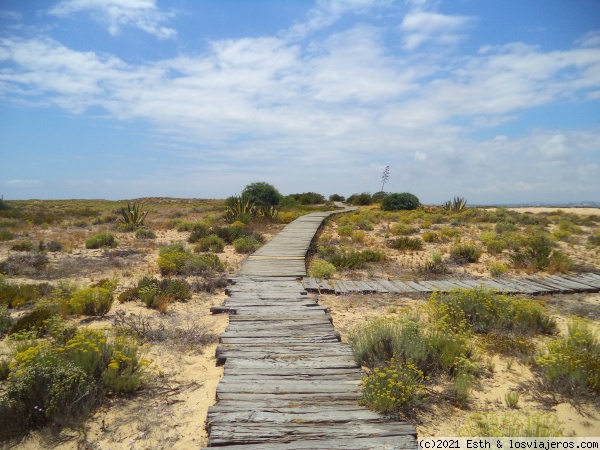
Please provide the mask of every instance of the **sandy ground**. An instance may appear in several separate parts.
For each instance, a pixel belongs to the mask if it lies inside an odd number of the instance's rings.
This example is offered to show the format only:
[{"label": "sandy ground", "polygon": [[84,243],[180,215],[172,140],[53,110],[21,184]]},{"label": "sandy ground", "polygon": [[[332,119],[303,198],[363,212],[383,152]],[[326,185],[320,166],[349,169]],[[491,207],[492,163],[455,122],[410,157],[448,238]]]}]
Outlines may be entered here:
[{"label": "sandy ground", "polygon": [[[47,430],[35,432],[15,447],[26,449],[155,449],[169,448],[178,449],[199,448],[207,443],[204,423],[208,407],[214,403],[216,388],[223,371],[215,363],[216,338],[225,328],[229,319],[224,315],[210,315],[209,306],[221,304],[224,293],[213,295],[196,293],[189,302],[173,304],[166,315],[144,308],[141,303],[115,304],[107,317],[81,325],[99,327],[111,327],[118,312],[123,310],[128,317],[133,314],[150,316],[153,321],[165,323],[167,327],[197,330],[204,338],[195,343],[183,343],[170,340],[151,343],[149,354],[158,368],[148,388],[130,397],[109,398],[81,429],[64,430],[57,436]],[[520,410],[550,410],[557,414],[570,436],[600,436],[600,410],[589,403],[578,408],[565,403],[546,405],[536,400],[528,387],[533,377],[527,366],[520,360],[488,356],[489,365],[495,367],[491,376],[480,379],[468,409],[459,409],[450,404],[436,402],[415,417],[415,422],[420,436],[453,436],[471,413],[479,411],[505,411],[504,394],[510,390],[517,390],[521,393]],[[65,260],[85,261],[85,268],[78,267],[68,278],[84,285],[104,277],[118,277],[120,290],[130,286],[143,274],[157,275],[156,259],[158,246],[185,240],[188,234],[169,230],[159,230],[155,241],[136,241],[131,235],[119,234],[119,250],[131,250],[138,253],[115,257],[108,263],[104,251],[85,250],[83,240],[91,231],[71,230],[73,246],[70,252],[51,256],[57,266]],[[320,303],[331,308],[335,326],[345,339],[350,328],[372,317],[402,314],[404,308],[420,308],[426,299],[387,295],[338,297],[321,295]],[[339,273],[338,278],[381,276],[403,279],[415,279],[414,268],[440,249],[427,243],[424,253],[392,254],[385,265],[360,273]],[[597,325],[600,319],[600,295],[578,295],[549,297],[546,301],[561,320],[573,313],[586,313]],[[573,256],[600,269],[598,251],[560,243]],[[468,267],[454,267],[451,276],[475,276],[486,277],[489,261],[484,257],[482,262]],[[229,246],[220,257],[226,264],[228,273],[235,274],[246,256],[235,254]],[[386,252],[382,229],[376,228],[361,245],[374,247]],[[65,230],[36,229],[28,231],[34,239],[65,235]],[[600,208],[578,208],[567,212],[600,216]],[[517,208],[524,212],[556,211],[556,208]],[[0,261],[9,253],[5,244],[0,250]],[[278,229],[262,230],[271,237]],[[445,256],[449,250],[448,245],[440,247]],[[335,228],[323,231],[334,237]],[[22,277],[25,282],[40,282]],[[480,231],[472,230],[473,237]]]}]

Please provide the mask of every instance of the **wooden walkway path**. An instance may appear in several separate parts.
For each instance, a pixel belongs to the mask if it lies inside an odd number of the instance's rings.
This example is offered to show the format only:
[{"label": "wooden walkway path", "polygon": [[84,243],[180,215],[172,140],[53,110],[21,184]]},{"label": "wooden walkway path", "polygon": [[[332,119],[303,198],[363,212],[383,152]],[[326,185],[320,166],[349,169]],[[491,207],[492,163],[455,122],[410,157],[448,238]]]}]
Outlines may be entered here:
[{"label": "wooden walkway path", "polygon": [[309,292],[340,295],[357,294],[391,293],[396,294],[430,294],[437,291],[445,292],[455,289],[487,288],[496,290],[501,293],[534,295],[547,294],[563,294],[579,292],[600,292],[600,275],[592,273],[581,273],[568,275],[540,277],[530,277],[523,279],[500,278],[491,280],[451,280],[403,281],[394,280],[376,279],[366,281],[346,280],[323,280],[315,278],[303,278],[303,287]]},{"label": "wooden walkway path", "polygon": [[239,270],[238,275],[247,276],[278,277],[301,277],[306,276],[306,265],[305,258],[313,238],[325,219],[331,215],[354,210],[357,207],[346,207],[340,203],[335,203],[341,210],[311,213],[300,217],[289,224],[269,242],[250,256]]},{"label": "wooden walkway path", "polygon": [[412,425],[394,420],[390,420],[359,406],[360,385],[363,373],[354,360],[351,348],[340,340],[327,309],[318,305],[316,299],[309,297],[297,277],[305,275],[304,257],[314,235],[324,218],[332,213],[316,213],[296,220],[246,262],[228,290],[229,298],[219,307],[211,308],[212,312],[230,312],[230,324],[221,336],[216,356],[219,364],[224,364],[224,375],[217,388],[217,404],[209,409],[207,420],[210,447],[225,447],[230,449],[417,449],[416,431]]}]

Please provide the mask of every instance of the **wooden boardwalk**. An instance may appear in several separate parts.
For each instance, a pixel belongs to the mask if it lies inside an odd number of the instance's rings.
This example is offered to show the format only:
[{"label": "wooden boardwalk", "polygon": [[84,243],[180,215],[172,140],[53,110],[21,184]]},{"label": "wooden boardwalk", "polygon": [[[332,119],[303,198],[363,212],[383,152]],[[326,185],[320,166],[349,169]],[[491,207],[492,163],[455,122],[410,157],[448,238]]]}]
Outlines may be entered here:
[{"label": "wooden boardwalk", "polygon": [[313,238],[325,219],[333,214],[355,210],[355,207],[345,207],[340,203],[335,204],[342,209],[336,211],[318,212],[308,214],[300,217],[289,224],[269,242],[250,256],[239,270],[238,275],[247,276],[276,277],[301,277],[306,276],[306,267],[305,258]]},{"label": "wooden boardwalk", "polygon": [[225,332],[221,335],[217,353],[218,364],[224,364],[224,375],[217,388],[217,404],[209,409],[207,423],[209,434],[209,447],[226,446],[231,449],[417,449],[416,432],[413,426],[396,420],[389,420],[360,406],[358,402],[362,371],[355,361],[350,346],[340,342],[340,336],[334,329],[327,309],[319,306],[314,298],[308,296],[297,279],[288,277],[237,277],[228,290],[230,297],[213,312],[230,311],[230,322]]},{"label": "wooden boardwalk", "polygon": [[455,289],[463,289],[484,288],[493,289],[501,293],[534,295],[547,294],[563,294],[579,292],[600,292],[600,276],[591,272],[558,276],[532,277],[522,279],[500,278],[489,280],[451,280],[403,281],[395,280],[375,279],[366,281],[346,280],[323,280],[315,278],[303,278],[303,287],[309,292],[340,295],[385,293],[400,294],[430,294],[437,291],[446,292]]},{"label": "wooden boardwalk", "polygon": [[304,258],[314,235],[324,219],[335,212],[310,214],[294,221],[271,241],[248,259],[227,291],[229,296],[220,307],[211,308],[212,313],[229,312],[230,324],[222,335],[216,353],[218,364],[224,364],[224,375],[217,388],[217,404],[209,409],[207,420],[209,436],[208,446],[240,449],[417,449],[416,431],[412,425],[394,420],[389,420],[358,405],[362,371],[354,360],[351,348],[340,340],[327,309],[318,305],[316,299],[310,297],[297,278],[306,275]]}]

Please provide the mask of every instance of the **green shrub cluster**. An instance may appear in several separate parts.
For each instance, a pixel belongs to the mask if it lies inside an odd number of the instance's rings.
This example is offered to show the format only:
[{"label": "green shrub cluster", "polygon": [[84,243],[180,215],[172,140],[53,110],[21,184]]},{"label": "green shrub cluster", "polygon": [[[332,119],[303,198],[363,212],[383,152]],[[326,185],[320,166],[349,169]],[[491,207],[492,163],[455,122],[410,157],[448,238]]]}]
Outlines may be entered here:
[{"label": "green shrub cluster", "polygon": [[317,259],[310,262],[308,272],[311,277],[323,279],[329,279],[334,275],[336,271],[336,267],[332,264],[328,262],[323,260]]},{"label": "green shrub cluster", "polygon": [[410,225],[402,223],[396,223],[391,226],[390,231],[393,235],[400,235],[405,236],[413,234],[419,231]]},{"label": "green shrub cluster", "polygon": [[88,238],[85,242],[85,247],[88,249],[97,249],[106,247],[113,248],[117,246],[117,242],[113,233],[99,233]]},{"label": "green shrub cluster", "polygon": [[414,195],[410,193],[405,192],[403,193],[394,193],[390,194],[383,198],[381,202],[381,209],[385,211],[410,210],[414,210],[418,208],[420,204],[419,199]]},{"label": "green shrub cluster", "polygon": [[111,308],[114,298],[111,290],[103,287],[91,287],[79,290],[78,290],[73,293],[69,301],[70,311],[77,315],[81,315],[94,316],[92,315],[104,316]]},{"label": "green shrub cluster", "polygon": [[159,248],[159,255],[157,262],[162,275],[205,275],[217,271],[222,271],[225,267],[216,254],[204,253],[193,255],[183,244],[179,243]]},{"label": "green shrub cluster", "polygon": [[371,374],[363,379],[361,404],[380,412],[386,414],[397,412],[403,408],[416,404],[426,397],[425,384],[426,378],[422,372],[413,364],[397,363],[393,357],[389,363],[380,368],[376,367]]},{"label": "green shrub cluster", "polygon": [[30,241],[22,240],[16,242],[11,246],[11,250],[16,251],[24,252],[28,252],[33,250],[33,243]]},{"label": "green shrub cluster", "polygon": [[339,249],[333,246],[327,245],[319,247],[318,252],[319,256],[324,260],[334,265],[338,270],[349,269],[361,269],[367,266],[368,263],[375,262],[380,262],[384,261],[385,257],[383,253],[377,251],[369,250],[360,251],[348,250],[344,248]]},{"label": "green shrub cluster", "polygon": [[478,262],[481,256],[482,252],[480,248],[475,245],[469,244],[458,244],[451,248],[450,255],[451,259],[458,263],[473,263]]},{"label": "green shrub cluster", "polygon": [[235,240],[242,237],[252,237],[259,242],[264,242],[264,236],[257,232],[254,232],[249,226],[232,224],[232,225],[223,227],[219,226],[215,226],[209,227],[204,224],[199,224],[193,228],[188,240],[189,243],[196,243],[203,239],[213,235],[222,240],[225,244],[232,245]]},{"label": "green shrub cluster", "polygon": [[440,240],[440,236],[437,232],[431,231],[425,231],[422,236],[422,240],[425,242],[432,243],[439,242]]},{"label": "green shrub cluster", "polygon": [[37,284],[21,284],[9,281],[4,277],[0,275],[0,305],[4,305],[10,308],[19,307],[28,304],[34,303],[42,297],[48,295],[52,292],[52,286],[47,283]]},{"label": "green shrub cluster", "polygon": [[166,278],[161,280],[148,276],[143,276],[137,283],[135,287],[127,289],[120,294],[118,298],[120,303],[136,300],[142,300],[147,307],[157,309],[166,309],[172,301],[185,301],[189,299],[191,295],[191,285],[185,280],[174,278]]},{"label": "green shrub cluster", "polygon": [[597,335],[593,332],[588,323],[581,319],[575,319],[569,324],[567,336],[556,339],[548,343],[546,352],[537,358],[536,362],[544,384],[548,389],[571,398],[578,397],[584,397],[590,391],[596,394],[600,394],[600,341]]},{"label": "green shrub cluster", "polygon": [[312,192],[305,192],[307,193],[295,194],[291,194],[287,196],[295,200],[298,204],[303,205],[312,205],[325,203],[326,200],[324,196],[318,193]]},{"label": "green shrub cluster", "polygon": [[409,250],[418,251],[423,249],[423,241],[419,238],[412,238],[404,236],[401,236],[390,241],[389,244],[392,248],[405,251],[405,250]]},{"label": "green shrub cluster", "polygon": [[537,233],[528,238],[523,249],[519,249],[509,256],[511,264],[514,268],[536,270],[547,270],[552,273],[560,272],[561,273],[569,271],[572,267],[573,263],[565,254],[560,251],[554,249],[554,243],[548,235],[543,233]]},{"label": "green shrub cluster", "polygon": [[138,239],[156,239],[156,234],[152,229],[148,228],[138,228],[135,233],[135,238]]},{"label": "green shrub cluster", "polygon": [[234,249],[236,253],[251,253],[255,251],[262,246],[262,243],[252,236],[241,237],[236,239],[233,243]]},{"label": "green shrub cluster", "polygon": [[374,203],[374,201],[370,193],[366,192],[364,192],[360,194],[352,194],[352,195],[348,197],[346,201],[354,206],[366,206],[370,205]]},{"label": "green shrub cluster", "polygon": [[112,336],[101,330],[84,329],[77,332],[65,342],[55,338],[65,326],[55,319],[52,327],[54,335],[41,339],[34,333],[13,335],[12,340],[16,353],[9,365],[5,394],[0,401],[0,417],[11,418],[0,422],[0,442],[23,435],[31,429],[49,424],[74,424],[85,418],[100,402],[105,393],[127,394],[138,390],[145,382],[150,361],[144,358],[143,350],[130,338],[123,336]]},{"label": "green shrub cluster", "polygon": [[541,333],[548,334],[554,334],[557,328],[556,321],[546,313],[543,307],[535,301],[522,297],[513,297],[505,295],[500,295],[491,290],[483,289],[473,289],[471,290],[454,290],[447,293],[434,293],[430,298],[430,303],[437,319],[446,322],[453,327],[458,327],[467,322],[475,333],[507,332],[525,335],[532,335]]},{"label": "green shrub cluster", "polygon": [[204,252],[223,253],[225,245],[225,241],[221,238],[215,234],[211,234],[207,236],[198,239],[196,246],[194,248],[194,252]]}]

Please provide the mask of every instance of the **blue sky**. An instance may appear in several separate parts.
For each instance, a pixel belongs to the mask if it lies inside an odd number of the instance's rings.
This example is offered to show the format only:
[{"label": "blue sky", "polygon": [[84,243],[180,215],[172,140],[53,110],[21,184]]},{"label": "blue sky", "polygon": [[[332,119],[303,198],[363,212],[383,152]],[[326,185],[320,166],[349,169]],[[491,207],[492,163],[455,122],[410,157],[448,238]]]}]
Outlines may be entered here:
[{"label": "blue sky", "polygon": [[132,198],[149,196],[226,198],[253,181],[271,182],[284,194],[312,191],[327,195],[379,191],[384,167],[391,166],[385,191],[415,193],[423,203],[436,204],[461,194],[473,203],[600,201],[600,3],[596,0],[408,0],[404,1],[334,0],[330,1],[270,0],[0,0],[0,192],[5,199]]}]

